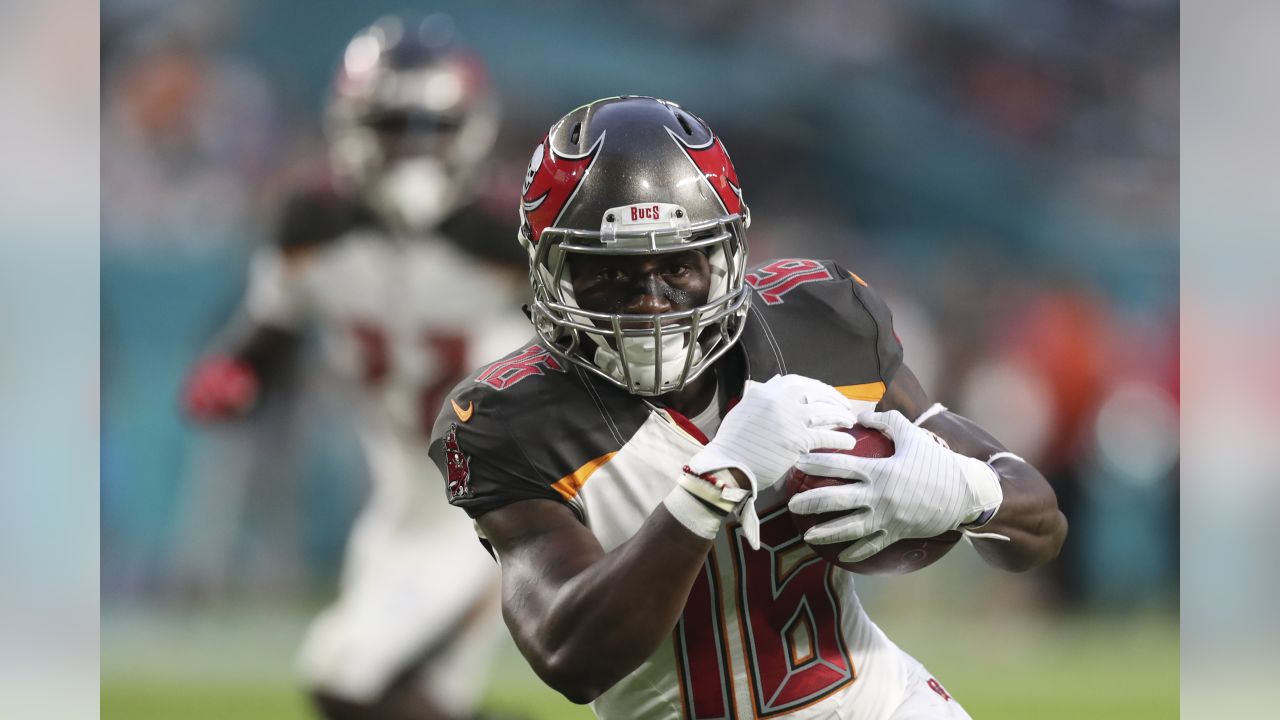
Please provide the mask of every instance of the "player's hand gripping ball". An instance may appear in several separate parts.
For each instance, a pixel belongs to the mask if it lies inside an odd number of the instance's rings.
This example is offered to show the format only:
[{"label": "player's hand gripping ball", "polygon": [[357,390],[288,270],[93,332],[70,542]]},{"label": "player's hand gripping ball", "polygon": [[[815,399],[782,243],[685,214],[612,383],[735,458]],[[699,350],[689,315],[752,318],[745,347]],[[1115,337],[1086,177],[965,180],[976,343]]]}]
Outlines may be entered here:
[{"label": "player's hand gripping ball", "polygon": [[[954,530],[929,538],[912,538],[898,541],[867,559],[857,562],[844,562],[839,559],[839,553],[854,542],[809,545],[815,552],[829,562],[851,572],[870,575],[892,575],[909,573],[931,565],[945,555],[963,537],[961,532]],[[876,458],[892,457],[895,446],[891,439],[877,430],[856,425],[851,428],[839,430],[854,436],[857,441],[854,450],[820,450],[815,452],[837,452],[854,456]],[[841,478],[811,476],[792,467],[785,480],[788,497],[797,493],[821,487],[846,484],[854,481]],[[813,526],[843,516],[844,512],[834,511],[820,514],[790,514],[796,529],[802,534]]]}]

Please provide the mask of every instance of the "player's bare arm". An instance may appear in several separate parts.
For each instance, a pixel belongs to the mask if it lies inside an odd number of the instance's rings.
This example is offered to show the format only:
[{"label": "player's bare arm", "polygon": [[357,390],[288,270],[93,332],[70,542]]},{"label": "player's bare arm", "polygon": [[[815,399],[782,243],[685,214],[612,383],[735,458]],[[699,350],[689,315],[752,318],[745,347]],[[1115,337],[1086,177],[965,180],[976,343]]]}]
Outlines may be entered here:
[{"label": "player's bare arm", "polygon": [[292,361],[300,344],[300,335],[287,329],[264,325],[255,324],[240,332],[242,337],[228,348],[202,359],[191,372],[184,395],[184,405],[189,416],[199,421],[220,421],[231,420],[247,414],[256,407],[260,398],[280,372]]},{"label": "player's bare arm", "polygon": [[[1059,511],[1055,492],[1043,476],[1032,464],[1011,456],[1004,456],[989,463],[998,475],[1003,496],[998,510],[980,530],[981,534],[1002,535],[1009,541],[973,536],[973,544],[983,558],[993,566],[1016,572],[1028,570],[1055,558],[1062,547],[1067,531],[1067,518]],[[920,424],[947,442],[954,451],[983,461],[1007,450],[999,441],[972,421],[952,412],[938,412]],[[932,402],[914,374],[905,366],[898,371],[879,405],[878,410],[898,410],[907,418],[918,418],[932,407]]]},{"label": "player's bare arm", "polygon": [[516,643],[543,681],[575,703],[588,703],[642,663],[676,625],[690,589],[700,570],[713,541],[695,535],[660,505],[631,539],[607,554],[593,535],[566,506],[553,501],[532,500],[509,505],[482,516],[477,522],[497,554],[502,571],[504,616]]},{"label": "player's bare arm", "polygon": [[[238,334],[238,338],[231,346],[231,356],[247,365],[265,386],[269,385],[296,360],[298,350],[303,340],[302,331],[282,323],[246,320]],[[281,248],[280,253],[282,264],[280,271],[285,277],[281,282],[291,282],[306,271],[306,267],[318,251],[314,245]]]},{"label": "player's bare arm", "polygon": [[232,421],[250,414],[281,374],[294,363],[302,338],[292,307],[298,281],[321,247],[332,238],[335,227],[344,227],[345,219],[335,220],[327,207],[333,203],[306,193],[290,200],[283,215],[276,246],[264,249],[254,258],[246,301],[249,311],[233,320],[219,348],[201,359],[190,372],[184,392],[184,408],[191,418],[204,422]]},{"label": "player's bare arm", "polygon": [[[242,317],[235,320],[222,347],[200,360],[192,370],[186,384],[184,395],[185,410],[191,418],[205,422],[217,422],[235,420],[252,412],[263,396],[284,372],[295,362],[302,339],[300,332],[282,323],[264,322]],[[295,249],[278,251],[276,265],[269,274],[275,277],[264,278],[261,271],[250,282],[262,285],[287,286],[288,279],[300,273],[311,250]]]}]

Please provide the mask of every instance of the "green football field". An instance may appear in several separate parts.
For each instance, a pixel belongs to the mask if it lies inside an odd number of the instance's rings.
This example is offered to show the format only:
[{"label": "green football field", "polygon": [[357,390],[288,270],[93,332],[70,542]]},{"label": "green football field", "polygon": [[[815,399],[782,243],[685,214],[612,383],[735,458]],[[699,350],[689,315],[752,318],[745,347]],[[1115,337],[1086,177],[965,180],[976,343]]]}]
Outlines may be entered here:
[{"label": "green football field", "polygon": [[[905,613],[879,619],[893,639],[923,662],[977,720],[1161,719],[1178,717],[1178,642],[1176,617],[1166,613],[1107,618],[1075,617],[984,617],[978,620],[927,616],[922,618]],[[162,620],[114,622],[103,619],[102,717],[113,720],[156,720],[297,719],[310,718],[304,698],[295,690],[288,673],[292,649],[306,616],[246,618],[233,614],[221,618],[171,616]],[[505,648],[485,705],[522,718],[555,720],[592,717],[587,709],[569,704],[540,684],[510,647]]]}]

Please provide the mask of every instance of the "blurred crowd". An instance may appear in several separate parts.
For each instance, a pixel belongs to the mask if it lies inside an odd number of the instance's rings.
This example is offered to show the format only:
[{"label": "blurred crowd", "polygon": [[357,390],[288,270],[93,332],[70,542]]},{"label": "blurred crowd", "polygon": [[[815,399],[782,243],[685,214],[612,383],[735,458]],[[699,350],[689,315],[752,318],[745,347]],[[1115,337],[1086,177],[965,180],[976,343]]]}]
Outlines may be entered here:
[{"label": "blurred crowd", "polygon": [[[612,4],[508,0],[488,3],[437,2],[486,60],[506,106],[488,201],[515,226],[517,197],[529,151],[553,119],[584,101],[619,93],[655,94],[680,102],[715,126],[732,153],[753,211],[751,256],[828,256],[855,270],[889,297],[909,363],[935,397],[983,425],[1046,472],[1072,526],[1063,558],[1042,574],[1038,604],[1117,609],[1175,605],[1177,584],[1178,360],[1178,6],[1173,0],[964,0],[743,2],[722,0]],[[355,444],[320,364],[305,365],[290,381],[300,392],[278,394],[247,426],[208,432],[186,424],[177,404],[184,372],[236,308],[251,250],[270,239],[283,193],[325,161],[319,121],[325,87],[349,34],[396,5],[264,0],[244,4],[153,0],[109,0],[102,8],[102,575],[104,603],[303,595],[333,580],[347,528],[364,491]]]}]

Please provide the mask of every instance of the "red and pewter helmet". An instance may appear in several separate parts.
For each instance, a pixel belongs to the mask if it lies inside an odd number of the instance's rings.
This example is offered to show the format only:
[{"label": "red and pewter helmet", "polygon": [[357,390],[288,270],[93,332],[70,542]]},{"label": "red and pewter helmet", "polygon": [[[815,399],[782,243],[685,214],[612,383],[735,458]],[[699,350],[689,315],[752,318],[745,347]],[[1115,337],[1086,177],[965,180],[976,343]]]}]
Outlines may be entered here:
[{"label": "red and pewter helmet", "polygon": [[410,231],[430,230],[452,210],[470,198],[480,169],[495,142],[500,110],[482,59],[456,41],[454,24],[448,16],[437,14],[419,18],[388,16],[361,31],[347,44],[328,99],[324,121],[332,165],[338,180],[358,191],[387,219]]},{"label": "red and pewter helmet", "polygon": [[[555,123],[533,153],[523,186],[519,240],[529,253],[533,301],[530,311],[539,336],[563,357],[635,395],[655,396],[681,389],[723,355],[740,338],[748,308],[748,290],[744,281],[749,214],[731,161],[721,142],[704,122],[674,103],[650,97],[625,96],[602,99],[577,108]],[[659,314],[618,314],[586,311],[577,305],[568,273],[569,254],[647,255],[701,248],[708,255],[713,275],[707,303],[692,310]]]}]

